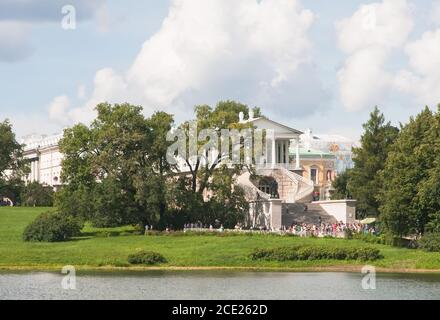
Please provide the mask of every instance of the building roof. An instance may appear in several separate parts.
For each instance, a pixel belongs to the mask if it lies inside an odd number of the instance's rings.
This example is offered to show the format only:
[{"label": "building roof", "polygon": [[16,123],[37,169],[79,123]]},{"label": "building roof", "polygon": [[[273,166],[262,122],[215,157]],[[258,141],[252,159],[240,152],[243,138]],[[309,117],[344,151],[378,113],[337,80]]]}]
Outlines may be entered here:
[{"label": "building roof", "polygon": [[287,131],[300,135],[304,133],[303,132],[296,129],[292,128],[280,123],[265,117],[257,117],[259,118],[247,119],[249,120],[244,120],[243,123],[251,122],[266,121],[271,123],[276,126],[278,126],[286,130]]},{"label": "building roof", "polygon": [[[318,158],[331,159],[335,159],[335,155],[329,152],[325,152],[320,150],[313,149],[299,148],[300,157],[303,158]],[[289,154],[292,155],[296,155],[296,150],[294,145],[293,147],[289,148]]]},{"label": "building roof", "polygon": [[26,151],[50,147],[57,146],[60,140],[62,139],[63,135],[62,133],[53,135],[48,136],[42,135],[37,135],[35,134],[26,136],[21,139],[20,138],[20,143],[25,145],[24,147],[24,151]]}]

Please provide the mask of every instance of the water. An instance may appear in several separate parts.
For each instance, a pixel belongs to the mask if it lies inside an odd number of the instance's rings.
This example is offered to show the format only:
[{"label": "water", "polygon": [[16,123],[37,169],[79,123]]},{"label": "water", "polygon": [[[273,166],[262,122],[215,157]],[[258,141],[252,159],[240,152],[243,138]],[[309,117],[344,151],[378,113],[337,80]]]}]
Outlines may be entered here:
[{"label": "water", "polygon": [[315,273],[261,272],[185,271],[173,272],[147,271],[149,272],[97,273],[76,274],[76,290],[63,290],[61,284],[64,275],[53,273],[0,273],[0,299],[440,299],[440,274],[378,274],[376,278],[376,290],[363,290],[361,284],[363,275],[355,273]]}]

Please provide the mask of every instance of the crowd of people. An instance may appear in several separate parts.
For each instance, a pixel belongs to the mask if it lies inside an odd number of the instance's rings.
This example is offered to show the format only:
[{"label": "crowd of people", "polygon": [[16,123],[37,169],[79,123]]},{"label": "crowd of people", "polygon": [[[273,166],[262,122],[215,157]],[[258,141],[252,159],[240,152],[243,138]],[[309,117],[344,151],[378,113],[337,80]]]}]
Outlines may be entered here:
[{"label": "crowd of people", "polygon": [[10,200],[6,198],[0,198],[0,206],[11,206],[12,204],[11,200]]},{"label": "crowd of people", "polygon": [[[328,223],[320,223],[314,224],[300,223],[296,224],[294,223],[289,227],[284,226],[279,230],[272,230],[266,227],[245,228],[239,224],[235,227],[235,231],[249,231],[272,232],[290,233],[298,236],[305,237],[313,236],[318,237],[343,237],[346,235],[346,231],[349,230],[353,233],[360,233],[376,235],[378,230],[374,226],[358,223],[350,223],[346,224],[342,222]],[[211,225],[204,225],[200,223],[190,223],[184,225],[184,231],[224,231],[223,225],[215,228]]]},{"label": "crowd of people", "polygon": [[224,231],[224,229],[223,224],[220,224],[220,226],[215,228],[214,227],[211,223],[210,225],[205,224],[205,225],[200,222],[196,223],[189,223],[184,225],[184,231],[190,230],[193,231],[202,230],[206,230],[215,231],[213,230],[220,231]]},{"label": "crowd of people", "polygon": [[347,230],[349,230],[354,233],[374,234],[378,233],[374,226],[365,225],[357,223],[346,224],[342,222],[332,223],[308,224],[304,223],[300,224],[292,224],[289,228],[283,227],[284,231],[289,232],[302,237],[312,236],[321,237],[344,237]]},{"label": "crowd of people", "polygon": [[[294,223],[289,227],[284,226],[279,230],[273,230],[265,226],[249,228],[244,227],[242,224],[237,224],[234,229],[236,231],[251,232],[255,231],[262,232],[290,233],[302,237],[308,237],[312,236],[317,237],[334,237],[341,238],[346,236],[347,229],[354,233],[359,233],[376,235],[379,231],[372,225],[357,223],[342,223],[344,222],[325,223],[320,220],[316,224],[310,223]],[[202,224],[201,222],[193,223],[185,223],[183,230],[184,232],[191,231],[212,231],[221,232],[225,231],[223,224],[217,222],[213,225]],[[145,225],[145,234],[154,230],[153,225]],[[168,226],[165,231],[169,232],[174,229]]]}]

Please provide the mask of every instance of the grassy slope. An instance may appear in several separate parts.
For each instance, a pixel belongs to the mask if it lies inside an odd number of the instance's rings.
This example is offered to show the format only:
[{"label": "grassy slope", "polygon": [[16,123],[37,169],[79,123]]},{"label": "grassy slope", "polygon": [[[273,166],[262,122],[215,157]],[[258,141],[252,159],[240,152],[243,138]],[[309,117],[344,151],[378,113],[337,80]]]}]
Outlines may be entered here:
[{"label": "grassy slope", "polygon": [[345,267],[364,264],[356,261],[306,261],[278,262],[252,261],[247,257],[253,248],[285,246],[291,244],[320,244],[328,246],[349,246],[368,245],[378,247],[386,258],[372,263],[378,267],[398,269],[435,269],[440,270],[440,253],[428,253],[418,250],[400,249],[382,245],[372,245],[356,240],[283,237],[270,235],[234,236],[227,237],[211,236],[140,236],[132,235],[104,238],[92,236],[99,230],[87,227],[85,231],[87,236],[72,241],[61,243],[26,243],[21,240],[21,234],[26,225],[40,213],[46,209],[39,208],[0,208],[0,268],[31,266],[35,269],[42,269],[70,264],[77,266],[127,266],[126,260],[128,255],[138,249],[147,249],[157,251],[163,254],[168,260],[167,266],[188,267],[274,267],[301,268],[339,266]]}]

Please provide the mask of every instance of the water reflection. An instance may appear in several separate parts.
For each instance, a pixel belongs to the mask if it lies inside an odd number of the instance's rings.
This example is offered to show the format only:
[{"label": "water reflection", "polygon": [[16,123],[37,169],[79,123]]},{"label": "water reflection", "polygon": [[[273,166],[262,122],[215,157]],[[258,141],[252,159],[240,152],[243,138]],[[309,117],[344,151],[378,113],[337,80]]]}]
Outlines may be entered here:
[{"label": "water reflection", "polygon": [[172,272],[150,271],[148,272],[121,272],[83,273],[77,274],[76,285],[76,290],[63,290],[61,284],[63,275],[54,273],[0,273],[0,299],[440,299],[440,274],[377,274],[375,290],[362,290],[361,282],[363,275],[359,273],[318,273],[262,272],[186,271]]}]

